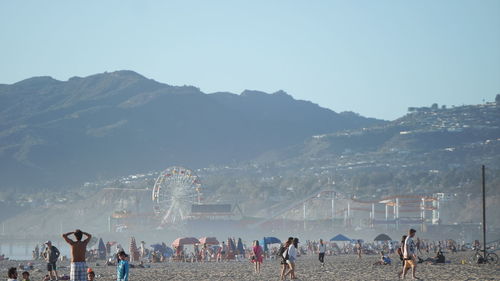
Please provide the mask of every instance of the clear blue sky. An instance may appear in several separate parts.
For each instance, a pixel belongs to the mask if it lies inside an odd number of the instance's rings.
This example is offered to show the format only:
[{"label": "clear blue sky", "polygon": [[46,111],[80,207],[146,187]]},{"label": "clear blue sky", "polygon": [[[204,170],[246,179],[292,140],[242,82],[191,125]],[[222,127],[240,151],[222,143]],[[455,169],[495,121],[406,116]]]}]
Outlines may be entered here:
[{"label": "clear blue sky", "polygon": [[234,0],[132,1],[117,0],[77,1],[46,1],[0,0],[0,83],[13,83],[29,77],[47,75],[64,81],[71,77],[125,69],[133,70],[158,81],[174,85],[195,85],[205,92],[226,91],[239,93],[246,88],[271,92],[282,89],[298,99],[308,100],[336,111],[352,110],[366,116],[388,119],[393,119],[405,114],[407,107],[429,105],[435,102],[448,105],[477,104],[484,100],[491,101],[500,90],[500,0],[451,0],[387,1],[383,0],[307,1]]}]

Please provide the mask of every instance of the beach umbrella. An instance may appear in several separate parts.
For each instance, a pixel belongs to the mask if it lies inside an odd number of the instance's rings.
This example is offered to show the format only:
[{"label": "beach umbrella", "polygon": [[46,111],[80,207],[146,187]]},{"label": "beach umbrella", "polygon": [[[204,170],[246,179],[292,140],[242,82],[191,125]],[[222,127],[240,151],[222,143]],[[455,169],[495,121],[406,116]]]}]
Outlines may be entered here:
[{"label": "beach umbrella", "polygon": [[200,244],[214,245],[218,245],[219,243],[219,241],[214,237],[200,237],[202,238],[198,239]]},{"label": "beach umbrella", "polygon": [[268,247],[266,246],[269,244],[266,244],[264,239],[263,238],[260,242],[259,240],[259,243],[262,248],[264,252],[267,252],[268,251]]},{"label": "beach umbrella", "polygon": [[168,247],[166,247],[163,252],[161,252],[163,256],[168,257],[169,257],[173,256],[174,252],[174,250],[172,248]]},{"label": "beach umbrella", "polygon": [[374,241],[391,241],[392,239],[387,235],[382,233],[382,234],[377,235],[374,239]]},{"label": "beach umbrella", "polygon": [[242,240],[241,238],[238,238],[237,244],[237,248],[238,252],[240,255],[244,255],[244,251],[245,253],[243,245]]},{"label": "beach umbrella", "polygon": [[136,242],[135,237],[131,237],[130,241],[130,245],[129,249],[130,255],[131,256],[130,261],[135,262],[133,261],[138,261],[140,257],[140,253],[137,246]]},{"label": "beach umbrella", "polygon": [[99,239],[98,248],[98,253],[99,259],[105,259],[106,257],[106,247],[102,239],[102,238]]},{"label": "beach umbrella", "polygon": [[194,244],[199,244],[199,240],[197,238],[191,237],[180,237],[182,238],[178,238],[172,242],[172,246],[175,247],[177,247],[181,245]]},{"label": "beach umbrella", "polygon": [[160,244],[154,244],[150,245],[151,249],[152,247],[154,251],[159,251],[163,250],[163,246]]},{"label": "beach umbrella", "polygon": [[263,240],[265,244],[280,244],[281,242],[281,240],[275,237],[264,237]]},{"label": "beach umbrella", "polygon": [[331,241],[352,241],[351,239],[341,234],[339,234],[334,237],[329,240]]}]

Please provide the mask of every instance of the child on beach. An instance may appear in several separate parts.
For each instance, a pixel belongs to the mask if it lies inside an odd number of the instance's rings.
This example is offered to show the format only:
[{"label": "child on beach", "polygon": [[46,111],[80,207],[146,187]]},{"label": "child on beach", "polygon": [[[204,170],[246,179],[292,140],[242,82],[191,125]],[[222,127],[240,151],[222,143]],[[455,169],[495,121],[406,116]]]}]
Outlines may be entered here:
[{"label": "child on beach", "polygon": [[22,273],[22,275],[23,281],[30,281],[29,275],[30,276],[29,272],[25,271]]},{"label": "child on beach", "polygon": [[95,279],[95,273],[92,269],[88,268],[91,270],[88,270],[87,275],[87,281],[94,281]]},{"label": "child on beach", "polygon": [[255,269],[255,273],[258,274],[260,273],[260,268],[263,261],[263,255],[262,257],[263,252],[258,240],[254,240],[254,245],[252,249],[252,257],[251,262],[254,263]]},{"label": "child on beach", "polygon": [[129,273],[129,264],[128,262],[126,253],[124,251],[120,251],[118,254],[119,261],[117,265],[117,281],[128,281]]}]

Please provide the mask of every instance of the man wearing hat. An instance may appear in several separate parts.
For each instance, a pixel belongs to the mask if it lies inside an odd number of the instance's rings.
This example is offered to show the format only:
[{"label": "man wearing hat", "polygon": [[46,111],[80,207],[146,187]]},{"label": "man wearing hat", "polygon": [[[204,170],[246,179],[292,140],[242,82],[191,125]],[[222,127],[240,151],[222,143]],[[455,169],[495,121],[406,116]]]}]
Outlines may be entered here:
[{"label": "man wearing hat", "polygon": [[57,271],[56,263],[60,255],[59,251],[56,247],[52,245],[51,241],[47,241],[48,242],[45,242],[46,246],[45,250],[42,255],[47,263],[47,269],[51,280],[57,280],[59,279]]}]

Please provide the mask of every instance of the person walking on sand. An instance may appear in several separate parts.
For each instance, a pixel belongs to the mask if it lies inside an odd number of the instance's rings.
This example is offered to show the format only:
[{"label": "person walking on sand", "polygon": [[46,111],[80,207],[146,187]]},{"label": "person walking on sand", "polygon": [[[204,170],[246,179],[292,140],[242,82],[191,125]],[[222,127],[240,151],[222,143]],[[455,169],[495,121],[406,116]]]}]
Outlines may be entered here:
[{"label": "person walking on sand", "polygon": [[57,271],[57,268],[56,263],[60,255],[59,251],[56,247],[52,245],[51,241],[48,241],[44,244],[46,245],[45,250],[42,254],[43,257],[47,263],[47,270],[49,275],[52,281],[55,277],[55,280],[58,280],[59,278]]},{"label": "person walking on sand", "polygon": [[296,273],[295,275],[296,269],[296,264],[297,252],[299,240],[298,238],[294,238],[292,244],[288,247],[288,251],[284,253],[288,255],[288,259],[287,262],[289,269],[288,271],[284,276],[285,279],[287,275],[290,275],[291,279],[296,279]]},{"label": "person walking on sand", "polygon": [[118,258],[119,260],[117,266],[117,281],[128,281],[129,275],[129,264],[127,258],[128,257],[126,253],[124,251],[120,251],[118,254]]},{"label": "person walking on sand", "polygon": [[362,249],[361,240],[358,240],[355,247],[356,248],[357,256],[358,254],[358,259],[361,259]]},{"label": "person walking on sand", "polygon": [[318,247],[319,255],[319,260],[320,262],[322,267],[324,267],[324,258],[326,250],[326,246],[322,239],[320,239],[320,242]]},{"label": "person walking on sand", "polygon": [[[73,232],[69,232],[62,235],[63,239],[70,245],[71,251],[70,279],[72,281],[86,281],[87,277],[86,252],[86,247],[90,240],[92,236],[89,234],[78,229]],[[76,239],[76,242],[69,238],[70,235],[74,235]],[[87,237],[86,239],[82,241],[83,235]]]},{"label": "person walking on sand", "polygon": [[285,279],[285,273],[288,267],[287,261],[288,259],[288,255],[287,250],[288,252],[288,247],[292,244],[293,240],[293,237],[289,237],[287,241],[281,246],[278,252],[278,253],[280,257],[281,270],[280,279],[283,280]]},{"label": "person walking on sand", "polygon": [[399,271],[398,276],[400,279],[402,275],[404,270],[405,265],[404,254],[404,247],[407,236],[408,235],[403,235],[401,241],[400,246],[397,250],[397,254],[398,254],[402,263],[402,266],[400,272]]},{"label": "person walking on sand", "polygon": [[412,278],[414,279],[418,279],[415,274],[417,265],[416,246],[413,237],[414,237],[416,233],[416,229],[409,229],[409,234],[405,241],[404,248],[404,257],[405,261],[402,275],[404,279],[410,267],[412,270]]},{"label": "person walking on sand", "polygon": [[259,240],[255,240],[254,243],[252,250],[252,255],[251,262],[254,263],[255,271],[256,274],[260,274],[260,271],[261,265],[263,261],[263,252],[262,248],[259,244]]}]

